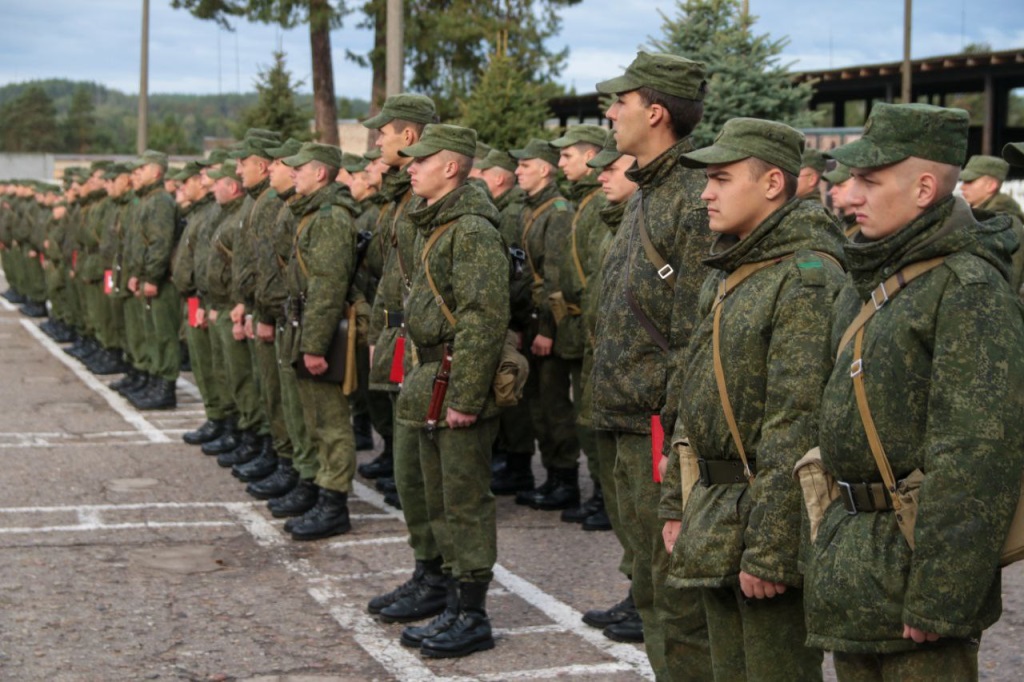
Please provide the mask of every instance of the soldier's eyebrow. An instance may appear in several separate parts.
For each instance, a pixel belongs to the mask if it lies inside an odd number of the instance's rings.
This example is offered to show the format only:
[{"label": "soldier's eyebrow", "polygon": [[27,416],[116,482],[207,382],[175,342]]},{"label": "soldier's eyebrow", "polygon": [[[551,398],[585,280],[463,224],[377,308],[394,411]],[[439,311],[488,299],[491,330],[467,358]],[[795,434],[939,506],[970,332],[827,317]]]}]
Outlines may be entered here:
[{"label": "soldier's eyebrow", "polygon": [[706,177],[709,179],[720,179],[724,177],[726,178],[731,174],[725,169],[718,168],[716,169],[708,168],[706,171]]}]

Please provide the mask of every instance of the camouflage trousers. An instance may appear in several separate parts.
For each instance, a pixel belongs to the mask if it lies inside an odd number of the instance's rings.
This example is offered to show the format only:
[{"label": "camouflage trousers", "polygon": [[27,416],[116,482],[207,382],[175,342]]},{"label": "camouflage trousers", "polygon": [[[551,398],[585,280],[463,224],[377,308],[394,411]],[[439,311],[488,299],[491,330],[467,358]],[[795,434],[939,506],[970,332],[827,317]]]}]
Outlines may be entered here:
[{"label": "camouflage trousers", "polygon": [[236,341],[233,335],[233,324],[230,318],[230,307],[218,309],[216,322],[209,326],[214,365],[220,363],[226,370],[227,384],[237,417],[237,426],[239,430],[252,430],[261,435],[266,435],[268,431],[260,400],[255,377],[252,370],[252,364],[248,341]]},{"label": "camouflage trousers", "polygon": [[666,585],[669,563],[662,536],[663,521],[658,517],[661,490],[653,478],[650,434],[610,432],[616,447],[615,478],[621,524],[633,553],[631,577],[634,601],[642,619],[647,654],[658,681],[690,680],[705,681],[713,678],[704,610],[699,590],[674,588]]},{"label": "camouflage trousers", "polygon": [[209,329],[186,324],[185,334],[194,378],[201,395],[207,420],[222,420],[232,413],[230,398],[226,391],[227,383],[221,363],[214,364]]},{"label": "camouflage trousers", "polygon": [[614,533],[623,549],[622,558],[619,565],[619,569],[627,578],[631,577],[633,568],[633,554],[623,524],[619,509],[619,499],[614,472],[616,457],[616,447],[614,434],[610,432],[594,430],[596,457],[600,460],[598,468],[605,504],[605,508],[611,522]]},{"label": "camouflage trousers", "polygon": [[914,682],[926,680],[930,682],[975,682],[979,679],[978,662],[978,642],[960,639],[952,640],[940,640],[934,644],[922,645],[913,651],[885,654],[857,654],[834,651],[833,657],[838,682]]},{"label": "camouflage trousers", "polygon": [[103,291],[103,283],[83,283],[84,299],[86,306],[86,315],[90,319],[96,338],[103,347],[108,349],[113,347],[112,339],[113,333],[111,329],[110,308],[106,296]]},{"label": "camouflage trousers", "polygon": [[717,588],[699,588],[706,614],[712,664],[715,682],[743,682],[747,680],[762,682],[789,682],[795,680],[811,682],[822,679],[823,651],[803,646],[806,636],[802,590],[790,587],[782,594],[770,599],[746,599],[738,586]]},{"label": "camouflage trousers", "polygon": [[347,493],[351,491],[351,484],[355,471],[355,444],[348,399],[344,394],[340,384],[297,378],[298,393],[307,430],[319,464],[314,480],[317,486],[329,490]]},{"label": "camouflage trousers", "polygon": [[[442,550],[435,536],[434,529],[429,513],[425,478],[421,460],[420,429],[393,422],[393,465],[395,482],[409,535],[409,543],[414,553],[414,559],[424,561],[434,559],[442,555]],[[389,394],[394,414],[398,394]]]},{"label": "camouflage trousers", "polygon": [[275,351],[277,355],[278,370],[281,389],[281,402],[284,419],[292,445],[292,454],[285,453],[281,456],[291,457],[293,466],[303,480],[314,480],[319,468],[317,455],[310,438],[303,415],[303,410],[298,391],[298,380],[290,359],[291,355],[283,324],[277,326],[275,332]]},{"label": "camouflage trousers", "polygon": [[179,333],[181,325],[181,300],[179,292],[167,281],[159,284],[158,294],[145,300],[143,323],[146,344],[148,348],[147,354],[151,361],[150,373],[173,383],[179,375],[181,363]]},{"label": "camouflage trousers", "polygon": [[[276,350],[273,342],[267,343],[256,338],[251,343],[254,372],[258,375],[258,387],[274,448],[278,455],[292,459],[293,448],[284,414],[280,376]],[[253,326],[257,325],[254,319]]]},{"label": "camouflage trousers", "polygon": [[142,299],[134,296],[124,299],[124,315],[126,346],[130,360],[135,369],[148,374],[151,370],[151,364],[147,354],[148,349],[145,343],[145,338],[143,318],[144,312]]},{"label": "camouflage trousers", "polygon": [[39,303],[44,303],[46,299],[46,283],[43,269],[38,257],[28,257],[26,248],[26,252],[22,273],[23,281],[22,283],[23,289],[18,291],[29,298],[32,302]]},{"label": "camouflage trousers", "polygon": [[565,360],[554,355],[541,358],[530,355],[530,371],[523,399],[529,406],[535,434],[539,445],[543,466],[547,469],[572,469],[578,465],[580,445],[576,430],[576,413],[571,397],[573,365],[579,366],[580,361]]},{"label": "camouflage trousers", "polygon": [[444,562],[444,571],[461,582],[489,582],[493,577],[493,569],[497,556],[496,511],[494,495],[490,492],[491,469],[491,449],[498,427],[497,418],[489,418],[463,428],[441,428],[431,434],[418,430],[419,450],[426,495],[427,513]]}]

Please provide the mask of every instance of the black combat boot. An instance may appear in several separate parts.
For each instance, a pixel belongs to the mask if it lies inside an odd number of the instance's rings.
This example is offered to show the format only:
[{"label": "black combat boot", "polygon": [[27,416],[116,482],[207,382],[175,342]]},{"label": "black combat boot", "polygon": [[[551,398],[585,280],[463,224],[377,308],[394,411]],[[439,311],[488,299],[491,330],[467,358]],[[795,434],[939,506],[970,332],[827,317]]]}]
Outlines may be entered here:
[{"label": "black combat boot", "polygon": [[105,376],[127,372],[131,367],[123,358],[123,352],[119,349],[105,349],[102,361],[98,363],[93,363],[90,367],[91,371],[96,375]]},{"label": "black combat boot", "polygon": [[358,473],[364,477],[370,479],[377,479],[383,477],[389,477],[393,476],[393,452],[389,449],[385,448],[379,455],[368,463],[360,464],[357,469]]},{"label": "black combat boot", "polygon": [[9,288],[0,295],[7,300],[12,303],[21,302],[17,300],[20,295],[14,288]]},{"label": "black combat boot", "polygon": [[40,330],[44,332],[48,337],[54,338],[57,329],[56,322],[53,318],[48,318],[43,322],[38,325]]},{"label": "black combat boot", "polygon": [[593,609],[584,613],[582,619],[585,624],[598,629],[603,629],[611,625],[623,622],[636,612],[636,608],[633,601],[631,589],[623,600],[606,610]]},{"label": "black combat boot", "polygon": [[399,495],[396,490],[395,492],[391,492],[385,493],[383,497],[383,501],[390,506],[398,510],[402,509],[401,501]]},{"label": "black combat boot", "polygon": [[20,310],[25,316],[33,318],[40,318],[47,317],[47,311],[44,303],[41,303],[32,301],[28,301],[21,306]]},{"label": "black combat boot", "polygon": [[91,339],[80,335],[72,344],[72,345],[63,349],[65,353],[73,357],[79,358],[86,350],[91,342]]},{"label": "black combat boot", "polygon": [[191,372],[192,370],[190,355],[186,341],[180,341],[180,372]]},{"label": "black combat boot", "polygon": [[76,337],[74,330],[64,322],[58,320],[55,331],[54,338],[58,343],[66,343],[73,342]]},{"label": "black combat boot", "polygon": [[602,630],[604,636],[614,641],[629,643],[642,643],[644,640],[643,625],[639,613],[635,611],[622,621],[608,626]]},{"label": "black combat boot", "polygon": [[[447,581],[442,572],[442,558],[437,558],[430,561],[417,561],[412,588],[389,605],[379,609],[380,621],[387,623],[403,623],[421,620],[440,614],[447,606]],[[417,574],[421,577],[417,580]]]},{"label": "black combat boot", "polygon": [[397,487],[395,479],[389,476],[390,477],[381,477],[376,479],[374,487],[379,492],[385,494],[397,492]]},{"label": "black combat boot", "polygon": [[232,466],[232,475],[243,482],[252,482],[268,477],[277,470],[278,462],[278,457],[273,445],[273,441],[271,435],[267,435],[262,438],[261,448],[258,455],[248,463]]},{"label": "black combat boot", "polygon": [[267,506],[274,518],[300,517],[313,508],[318,500],[319,489],[312,480],[300,479],[292,489],[281,497],[270,499]]},{"label": "black combat boot", "polygon": [[299,478],[298,472],[294,467],[291,459],[283,457],[278,457],[277,469],[269,476],[258,481],[251,482],[246,488],[246,492],[254,498],[262,500],[268,500],[282,497],[290,492],[297,485]]},{"label": "black combat boot", "polygon": [[172,409],[176,407],[176,382],[157,377],[151,390],[139,396],[138,400],[132,402],[140,410],[159,410]]},{"label": "black combat boot", "polygon": [[109,384],[109,388],[123,395],[123,391],[136,384],[142,375],[135,368],[129,368],[121,379],[116,380]]},{"label": "black combat boot", "polygon": [[609,516],[608,516],[606,507],[602,506],[599,510],[584,520],[581,527],[585,531],[609,531],[613,530],[612,524]]},{"label": "black combat boot", "polygon": [[489,582],[460,582],[459,587],[459,611],[456,620],[443,632],[423,640],[421,646],[421,653],[427,658],[448,658],[463,657],[475,652],[489,650],[495,646],[490,623],[485,607],[486,598]]},{"label": "black combat boot", "polygon": [[215,420],[208,420],[196,430],[187,432],[182,437],[184,442],[191,445],[201,445],[217,438],[224,433],[226,423],[224,419],[219,419]]},{"label": "black combat boot", "polygon": [[261,452],[262,446],[262,437],[257,434],[255,429],[250,429],[240,433],[239,444],[235,449],[222,453],[217,456],[217,464],[222,467],[226,468],[252,461]]},{"label": "black combat boot", "polygon": [[229,417],[224,420],[224,425],[223,432],[218,437],[203,444],[201,448],[203,453],[210,456],[232,451],[240,445],[241,434],[237,431],[237,419],[234,417]]},{"label": "black combat boot", "polygon": [[392,590],[372,598],[368,603],[367,610],[370,614],[378,614],[385,608],[395,603],[415,590],[424,577],[427,569],[427,565],[436,562],[439,568],[442,560],[438,557],[429,561],[416,561],[414,572],[408,580]]},{"label": "black combat boot", "polygon": [[552,469],[549,475],[555,479],[555,485],[549,493],[536,496],[533,501],[533,508],[543,510],[558,510],[574,507],[580,505],[580,493],[578,481],[578,469],[574,467],[567,469]]},{"label": "black combat boot", "polygon": [[599,482],[594,481],[594,494],[580,506],[566,509],[562,513],[560,517],[561,521],[569,523],[583,523],[587,518],[604,509],[604,500],[602,491]]},{"label": "black combat boot", "polygon": [[510,452],[505,454],[505,461],[503,466],[493,472],[491,482],[492,493],[496,495],[509,495],[521,492],[533,492],[535,485],[531,464],[532,453],[520,453]]},{"label": "black combat boot", "polygon": [[424,640],[438,635],[448,629],[458,618],[460,604],[458,582],[447,576],[445,580],[446,598],[446,608],[430,622],[422,626],[412,626],[404,628],[401,634],[400,642],[403,646],[419,648]]},{"label": "black combat boot", "polygon": [[157,378],[147,373],[143,373],[139,381],[132,386],[121,391],[122,395],[131,403],[134,405],[140,398],[151,390]]},{"label": "black combat boot", "polygon": [[347,533],[352,529],[347,504],[347,493],[321,488],[316,506],[289,530],[293,540],[302,541],[315,540]]},{"label": "black combat boot", "polygon": [[355,440],[356,451],[373,450],[374,446],[372,423],[368,413],[353,416],[352,421],[353,429]]}]

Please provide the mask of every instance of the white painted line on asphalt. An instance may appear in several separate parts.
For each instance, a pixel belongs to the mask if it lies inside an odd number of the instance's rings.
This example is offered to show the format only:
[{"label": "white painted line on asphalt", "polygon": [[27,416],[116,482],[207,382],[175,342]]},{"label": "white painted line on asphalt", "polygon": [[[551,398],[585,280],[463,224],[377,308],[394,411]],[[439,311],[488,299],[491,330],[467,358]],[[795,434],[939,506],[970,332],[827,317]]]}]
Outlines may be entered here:
[{"label": "white painted line on asphalt", "polygon": [[456,676],[439,678],[437,682],[501,682],[505,680],[527,680],[556,678],[566,676],[575,676],[592,679],[598,675],[611,674],[631,671],[631,666],[623,663],[603,663],[599,664],[581,664],[532,670],[510,671],[505,671],[498,673],[486,673],[477,675],[461,677]]},{"label": "white painted line on asphalt", "polygon": [[4,298],[0,297],[0,307],[1,305],[5,311],[14,312],[18,310],[18,308]]},{"label": "white painted line on asphalt", "polygon": [[494,628],[492,633],[496,636],[517,636],[554,633],[562,633],[566,632],[565,628],[554,624],[547,625],[529,626],[524,626],[513,628]]},{"label": "white painted line on asphalt", "polygon": [[379,537],[348,541],[336,542],[326,545],[326,549],[337,549],[349,547],[379,545],[404,543],[408,542],[408,536],[390,536],[386,537]]},{"label": "white painted line on asphalt", "polygon": [[256,502],[154,502],[152,503],[138,503],[116,504],[22,507],[0,507],[0,513],[51,513],[70,512],[74,513],[111,511],[162,509],[217,508],[223,508],[237,514],[237,508],[246,508],[250,509],[263,503]]},{"label": "white painted line on asphalt", "polygon": [[197,386],[182,376],[179,375],[176,384],[176,388],[195,400],[202,401],[202,396]]},{"label": "white painted line on asphalt", "polygon": [[176,528],[222,527],[238,525],[233,521],[206,521],[184,522],[167,522],[147,521],[145,522],[136,522],[109,524],[100,523],[58,526],[0,528],[0,535],[9,534],[49,533],[70,532],[92,532],[110,530],[128,530],[143,529]]},{"label": "white painted line on asphalt", "polygon": [[98,441],[92,442],[44,442],[22,443],[0,443],[0,450],[11,450],[20,449],[27,450],[35,448],[78,448],[86,446],[98,446],[102,445],[111,446],[120,446],[143,445],[149,446],[158,445],[171,445],[175,444],[172,440],[162,443],[154,443],[148,440],[121,440],[106,442],[106,443]]},{"label": "white painted line on asphalt", "polygon": [[329,579],[336,582],[343,582],[355,580],[367,580],[389,575],[409,575],[409,568],[394,568],[396,569],[371,571],[372,572],[341,574],[330,574]]},{"label": "white painted line on asphalt", "polygon": [[146,437],[150,441],[156,443],[164,443],[171,442],[170,438],[150,423],[129,405],[123,398],[97,379],[68,355],[39,329],[37,325],[27,320],[21,320],[22,326],[33,336],[53,355],[57,358],[88,387],[103,397],[111,408]]}]

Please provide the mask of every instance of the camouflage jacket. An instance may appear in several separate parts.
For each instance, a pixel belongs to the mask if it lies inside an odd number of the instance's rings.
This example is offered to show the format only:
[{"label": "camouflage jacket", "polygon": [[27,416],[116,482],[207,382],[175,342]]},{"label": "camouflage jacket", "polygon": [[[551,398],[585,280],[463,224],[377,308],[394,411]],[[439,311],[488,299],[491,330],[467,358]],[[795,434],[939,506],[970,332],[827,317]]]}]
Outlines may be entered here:
[{"label": "camouflage jacket", "polygon": [[359,203],[361,211],[356,219],[355,226],[357,234],[367,232],[372,235],[361,263],[355,284],[363,294],[371,306],[375,300],[376,292],[382,274],[383,264],[382,252],[378,242],[379,236],[377,229],[382,207],[387,202],[383,202],[378,192]]},{"label": "camouflage jacket", "polygon": [[[557,289],[561,291],[566,303],[575,306],[582,306],[585,291],[594,272],[590,268],[594,259],[591,253],[598,247],[606,229],[600,214],[602,208],[608,203],[596,179],[596,172],[591,172],[582,180],[572,185],[572,195],[576,208],[570,227],[568,245],[558,266],[558,278]],[[554,349],[559,356],[569,359],[578,359],[583,357],[585,341],[584,323],[581,315],[569,315],[559,324]]]},{"label": "camouflage jacket", "polygon": [[[498,230],[506,247],[521,249],[521,231],[526,194],[520,187],[514,186],[496,199],[491,197],[492,202],[499,212]],[[532,321],[534,308],[533,304],[532,279],[527,272],[522,272],[518,278],[510,282],[510,329],[521,332],[528,329]]]},{"label": "camouflage jacket", "polygon": [[186,297],[194,296],[197,290],[195,274],[196,266],[196,251],[198,236],[208,223],[216,219],[219,212],[219,208],[211,191],[191,206],[187,215],[187,224],[175,253],[175,257],[172,267],[172,281],[181,294]]},{"label": "camouflage jacket", "polygon": [[1002,193],[997,193],[981,204],[977,208],[990,213],[1001,214],[1009,214],[1021,221],[1024,221],[1024,215],[1019,204],[1011,197]]},{"label": "camouflage jacket", "polygon": [[989,247],[999,253],[1010,253],[1009,273],[1008,280],[1013,291],[1019,292],[1024,282],[1024,237],[1024,227],[1019,219],[1009,213],[992,213],[975,207],[972,212],[977,222],[978,231],[974,234],[982,244]]},{"label": "camouflage jacket", "polygon": [[399,386],[389,380],[397,339],[401,331],[401,327],[387,327],[387,312],[403,312],[403,300],[408,290],[402,278],[402,268],[406,268],[406,277],[411,277],[418,264],[414,250],[416,229],[409,218],[409,213],[419,207],[420,199],[412,194],[409,176],[405,170],[391,170],[385,176],[381,193],[390,198],[389,204],[381,210],[376,232],[380,237],[371,247],[379,250],[384,263],[382,274],[378,284],[370,321],[369,338],[375,341],[375,345],[369,381],[371,390],[398,391]]},{"label": "camouflage jacket", "polygon": [[164,190],[162,183],[158,182],[137,192],[137,205],[133,213],[132,228],[134,237],[130,242],[125,254],[126,269],[130,277],[139,277],[140,283],[150,283],[160,285],[168,279],[171,255],[175,244],[177,207],[171,195]]},{"label": "camouflage jacket", "polygon": [[79,279],[84,283],[95,283],[101,280],[104,268],[104,264],[99,254],[102,237],[106,224],[110,221],[113,203],[104,191],[98,190],[88,195],[83,206],[80,229],[80,246],[76,271]]},{"label": "camouflage jacket", "polygon": [[[559,291],[558,276],[561,259],[569,257],[569,239],[573,214],[572,205],[562,196],[556,183],[552,183],[533,196],[526,196],[520,231],[520,242],[527,256],[523,269],[523,277],[532,284],[533,303],[537,324],[537,334],[556,339],[556,328],[548,297]],[[540,279],[533,276],[535,271]]]},{"label": "camouflage jacket", "polygon": [[809,646],[852,652],[893,652],[913,650],[917,645],[902,637],[903,623],[945,637],[974,638],[998,619],[1001,609],[999,553],[1019,496],[1024,452],[1024,327],[1018,301],[1005,282],[1006,262],[973,238],[977,228],[965,202],[948,197],[896,233],[874,242],[859,239],[844,247],[851,275],[837,299],[831,346],[839,354],[822,396],[819,441],[824,466],[841,482],[881,481],[856,404],[850,373],[854,343],[838,350],[839,338],[879,283],[910,263],[942,256],[945,264],[919,277],[879,309],[864,329],[863,378],[872,416],[897,480],[917,469],[924,471],[915,530],[915,550],[910,549],[891,512],[848,514],[839,499],[827,508],[808,560],[804,598]]},{"label": "camouflage jacket", "polygon": [[247,312],[251,312],[254,307],[259,255],[257,251],[266,231],[269,231],[280,209],[280,203],[276,198],[276,192],[269,186],[269,179],[265,179],[253,187],[245,189],[247,196],[238,238],[232,263],[233,271],[233,282],[235,301],[245,304]]},{"label": "camouflage jacket", "polygon": [[285,272],[294,241],[296,220],[289,206],[300,199],[292,188],[283,193],[274,192],[277,213],[268,229],[261,233],[261,237],[257,244],[257,275],[255,291],[255,311],[260,321],[271,325],[284,320],[288,293],[285,281]]},{"label": "camouflage jacket", "polygon": [[[430,234],[443,225],[453,223],[436,241],[427,255],[430,273],[439,292],[457,322],[454,327],[447,321],[427,281],[424,268],[418,266],[413,277],[406,308],[408,337],[417,348],[452,343],[453,357],[449,383],[438,426],[447,426],[442,420],[448,407],[486,419],[498,414],[491,389],[508,325],[508,262],[505,248],[496,227],[499,215],[486,193],[473,185],[465,184],[429,206],[423,206],[409,216],[418,228],[415,249],[419,263]],[[413,366],[406,375],[397,405],[396,419],[403,424],[418,427],[424,425],[439,360]]]},{"label": "camouflage jacket", "polygon": [[[705,205],[699,198],[706,183],[703,173],[680,165],[680,156],[692,150],[692,142],[686,138],[644,167],[631,169],[627,174],[640,188],[630,199],[623,222],[612,244],[605,262],[599,306],[603,313],[597,324],[594,372],[594,416],[596,428],[644,434],[650,433],[650,416],[660,414],[665,433],[671,432],[678,403],[677,389],[671,383],[683,370],[681,356],[697,323],[697,305],[700,288],[709,271],[702,260],[709,252],[712,242]],[[675,291],[659,275],[643,249],[637,223],[642,200],[647,230],[654,246],[676,273]],[[669,343],[665,352],[642,327],[627,304],[626,289],[630,289],[638,305]]]},{"label": "camouflage jacket", "polygon": [[300,336],[293,349],[292,362],[302,354],[325,356],[344,311],[355,266],[356,252],[353,224],[355,203],[346,187],[330,184],[315,193],[290,204],[296,223],[292,252],[287,266],[286,275],[288,294],[292,302],[301,302]]},{"label": "camouflage jacket", "polygon": [[210,245],[206,252],[206,267],[202,277],[197,277],[197,284],[203,293],[204,303],[219,310],[230,309],[238,302],[235,296],[236,289],[233,285],[233,267],[234,253],[241,229],[241,224],[246,207],[245,196],[241,196],[221,206],[221,210],[216,219],[216,226],[212,234]]},{"label": "camouflage jacket", "polygon": [[694,485],[686,509],[682,509],[678,459],[674,451],[670,458],[659,516],[682,520],[683,526],[670,562],[670,584],[679,587],[719,587],[738,584],[739,570],[769,581],[799,586],[802,580],[798,567],[803,503],[800,488],[791,475],[797,460],[817,443],[818,410],[822,389],[832,369],[831,336],[834,301],[845,279],[842,268],[827,257],[841,262],[844,237],[838,224],[820,204],[793,199],[777,210],[743,240],[719,235],[711,257],[703,261],[714,269],[702,287],[699,308],[700,320],[686,353],[676,432],[686,435],[701,459],[740,461],[721,403],[715,376],[713,346],[713,308],[721,282],[743,265],[786,258],[749,276],[721,302],[720,352],[728,395],[748,460],[756,470],[754,483]]},{"label": "camouflage jacket", "polygon": [[133,191],[129,191],[114,200],[116,207],[113,223],[116,240],[113,263],[113,288],[112,295],[119,298],[124,298],[132,296],[127,287],[129,277],[125,266],[127,245],[133,233],[132,223],[135,210],[137,205],[136,196]]}]

